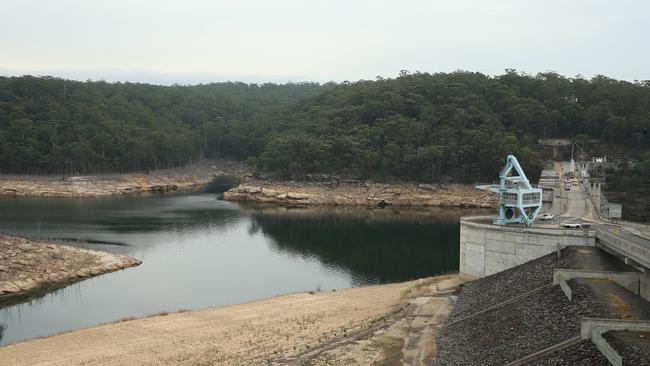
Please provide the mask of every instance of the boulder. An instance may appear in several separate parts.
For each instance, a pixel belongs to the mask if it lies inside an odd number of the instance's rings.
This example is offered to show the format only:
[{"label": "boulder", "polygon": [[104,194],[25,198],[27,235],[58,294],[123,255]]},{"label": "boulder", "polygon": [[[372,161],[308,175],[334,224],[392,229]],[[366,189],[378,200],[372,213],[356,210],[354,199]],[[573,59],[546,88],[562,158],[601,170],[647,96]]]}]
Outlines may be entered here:
[{"label": "boulder", "polygon": [[383,208],[387,207],[391,205],[392,204],[384,200],[382,200],[377,203],[377,205],[378,207]]},{"label": "boulder", "polygon": [[309,199],[310,195],[308,194],[302,193],[290,192],[288,193],[287,194],[287,198],[295,200],[304,200]]},{"label": "boulder", "polygon": [[2,291],[4,293],[15,293],[20,291],[20,288],[14,284],[10,282],[7,282],[0,286],[0,291]]},{"label": "boulder", "polygon": [[22,251],[30,251],[35,249],[36,247],[36,245],[28,243],[23,243],[18,245],[18,249],[19,249]]},{"label": "boulder", "polygon": [[418,188],[427,190],[432,191],[436,191],[437,189],[437,187],[431,184],[420,184],[419,183]]},{"label": "boulder", "polygon": [[333,200],[334,204],[339,205],[347,205],[351,204],[351,200],[347,197],[336,195]]},{"label": "boulder", "polygon": [[269,197],[274,197],[280,194],[280,192],[276,190],[267,188],[262,188],[262,194]]},{"label": "boulder", "polygon": [[228,191],[223,193],[223,199],[225,200],[238,201],[243,201],[247,199],[247,195],[246,193],[242,193],[235,191]]},{"label": "boulder", "polygon": [[262,188],[258,186],[243,186],[242,188],[245,193],[255,194],[260,193],[262,193]]}]

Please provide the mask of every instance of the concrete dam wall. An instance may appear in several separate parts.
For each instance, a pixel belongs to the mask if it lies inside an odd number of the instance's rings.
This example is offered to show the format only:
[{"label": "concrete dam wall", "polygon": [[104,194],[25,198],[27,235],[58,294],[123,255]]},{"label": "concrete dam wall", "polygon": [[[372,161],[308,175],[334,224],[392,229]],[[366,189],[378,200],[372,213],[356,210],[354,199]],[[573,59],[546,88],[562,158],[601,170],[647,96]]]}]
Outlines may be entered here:
[{"label": "concrete dam wall", "polygon": [[482,277],[506,270],[555,251],[560,247],[575,246],[595,246],[596,240],[596,230],[570,229],[565,229],[557,227],[543,227],[503,226],[492,224],[492,218],[488,216],[461,217],[460,226],[460,255],[459,272],[474,276]]}]

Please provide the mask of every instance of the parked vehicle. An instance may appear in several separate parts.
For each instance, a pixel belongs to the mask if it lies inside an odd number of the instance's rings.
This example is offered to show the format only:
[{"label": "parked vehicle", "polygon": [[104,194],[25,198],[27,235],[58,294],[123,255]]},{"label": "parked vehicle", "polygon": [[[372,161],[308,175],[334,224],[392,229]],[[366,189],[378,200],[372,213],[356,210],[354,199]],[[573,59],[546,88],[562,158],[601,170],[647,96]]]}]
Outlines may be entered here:
[{"label": "parked vehicle", "polygon": [[549,221],[553,219],[554,219],[554,215],[553,215],[549,213],[544,213],[541,218],[541,220],[545,221]]},{"label": "parked vehicle", "polygon": [[561,226],[565,228],[576,229],[578,229],[582,227],[582,224],[578,223],[562,223]]}]

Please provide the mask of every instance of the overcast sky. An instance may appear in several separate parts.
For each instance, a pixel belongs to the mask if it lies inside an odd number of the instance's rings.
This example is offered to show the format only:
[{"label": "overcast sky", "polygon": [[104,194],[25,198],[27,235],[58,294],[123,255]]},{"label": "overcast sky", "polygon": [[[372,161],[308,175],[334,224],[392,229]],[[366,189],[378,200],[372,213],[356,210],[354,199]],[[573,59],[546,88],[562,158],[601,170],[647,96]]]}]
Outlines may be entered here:
[{"label": "overcast sky", "polygon": [[569,76],[601,74],[630,81],[650,79],[650,1],[602,0],[443,0],[356,1],[352,0],[241,0],[237,1],[197,0],[170,1],[160,0],[0,0],[0,75],[51,75],[83,80],[134,81],[164,84],[241,80],[249,82],[315,81],[373,79],[377,76],[394,77],[403,69],[426,72],[446,72],[461,69],[496,75],[510,67],[533,74],[550,70]]}]

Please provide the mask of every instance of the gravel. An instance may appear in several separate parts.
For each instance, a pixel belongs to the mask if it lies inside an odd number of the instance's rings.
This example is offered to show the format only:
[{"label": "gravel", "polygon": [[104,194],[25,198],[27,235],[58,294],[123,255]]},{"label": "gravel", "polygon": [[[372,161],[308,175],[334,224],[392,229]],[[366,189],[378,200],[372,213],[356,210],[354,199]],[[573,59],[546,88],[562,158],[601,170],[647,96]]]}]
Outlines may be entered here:
[{"label": "gravel", "polygon": [[616,316],[603,302],[593,300],[593,293],[588,286],[570,282],[573,290],[573,301],[569,302],[559,286],[549,287],[517,301],[488,311],[480,316],[456,323],[442,328],[437,339],[439,353],[436,360],[436,365],[500,365],[511,362],[580,334],[580,317],[596,317],[611,318]]},{"label": "gravel", "polygon": [[606,357],[602,355],[595,345],[589,340],[583,340],[576,344],[553,353],[541,359],[530,362],[529,365],[548,366],[576,365],[577,366],[609,366],[610,364]]},{"label": "gravel", "polygon": [[510,269],[467,283],[459,294],[458,301],[448,319],[448,324],[511,299],[547,284],[552,283],[554,269],[558,268],[569,269],[588,269],[614,271],[635,271],[632,267],[628,266],[595,247],[569,247],[562,250],[559,262],[555,252]]},{"label": "gravel", "polygon": [[623,360],[623,365],[650,365],[650,332],[615,331],[611,331],[604,334],[603,336],[608,342],[619,354]]},{"label": "gravel", "polygon": [[[582,317],[625,319],[650,319],[650,304],[612,281],[578,279],[567,281],[573,292],[573,301],[569,302],[559,286],[546,287],[506,305],[502,303],[552,282],[553,268],[605,270],[610,271],[629,271],[633,269],[596,248],[590,247],[571,247],[563,250],[559,261],[554,253],[503,272],[467,283],[460,293],[447,325],[441,329],[437,337],[438,354],[435,365],[500,365],[511,362],[576,336],[580,335],[580,321]],[[593,365],[608,364],[589,340],[551,354],[539,364]],[[464,319],[468,316],[491,307],[493,308],[475,317]]]},{"label": "gravel", "polygon": [[[623,365],[637,366],[650,365],[650,332],[615,331],[611,331],[602,335],[607,341],[621,356],[623,360]],[[555,365],[582,365],[607,366],[611,364],[590,340],[584,340],[576,344],[553,353],[541,359],[536,360],[530,363],[530,365],[548,366]]]}]

